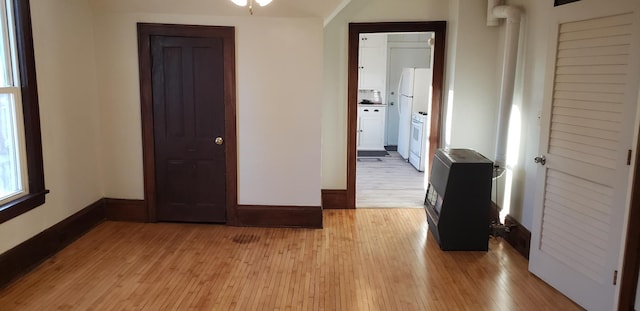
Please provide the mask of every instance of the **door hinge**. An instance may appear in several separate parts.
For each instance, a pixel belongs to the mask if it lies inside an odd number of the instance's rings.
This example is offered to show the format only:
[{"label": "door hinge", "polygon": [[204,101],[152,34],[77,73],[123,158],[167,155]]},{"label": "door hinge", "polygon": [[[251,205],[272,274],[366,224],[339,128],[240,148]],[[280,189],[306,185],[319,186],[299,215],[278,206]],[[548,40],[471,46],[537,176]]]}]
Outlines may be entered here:
[{"label": "door hinge", "polygon": [[613,285],[617,285],[618,270],[614,270],[613,279]]},{"label": "door hinge", "polygon": [[627,165],[631,165],[632,154],[632,150],[628,150],[627,163]]}]

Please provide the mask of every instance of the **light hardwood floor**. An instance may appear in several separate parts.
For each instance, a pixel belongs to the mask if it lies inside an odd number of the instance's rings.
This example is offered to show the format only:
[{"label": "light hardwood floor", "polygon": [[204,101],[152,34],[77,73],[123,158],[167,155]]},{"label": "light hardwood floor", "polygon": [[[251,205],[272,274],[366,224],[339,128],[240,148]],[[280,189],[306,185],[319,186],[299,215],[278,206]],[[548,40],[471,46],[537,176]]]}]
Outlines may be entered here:
[{"label": "light hardwood floor", "polygon": [[324,210],[324,229],[288,229],[242,228],[213,225],[160,223],[150,224],[115,222],[104,222],[25,276],[0,291],[0,310],[336,310],[580,310],[576,305],[527,271],[527,261],[501,240],[490,240],[490,252],[442,252],[428,230],[423,210],[417,209]]},{"label": "light hardwood floor", "polygon": [[356,208],[423,208],[423,204],[426,191],[424,185],[425,173],[419,172],[409,163],[401,158],[397,151],[389,151],[389,155],[384,157],[372,158],[358,158],[356,166]]}]

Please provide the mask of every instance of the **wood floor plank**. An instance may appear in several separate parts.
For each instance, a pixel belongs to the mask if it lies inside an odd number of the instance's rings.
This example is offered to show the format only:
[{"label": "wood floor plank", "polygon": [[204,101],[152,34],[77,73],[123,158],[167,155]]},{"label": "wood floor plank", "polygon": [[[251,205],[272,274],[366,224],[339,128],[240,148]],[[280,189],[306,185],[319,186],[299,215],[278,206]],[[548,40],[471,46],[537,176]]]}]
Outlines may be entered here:
[{"label": "wood floor plank", "polygon": [[581,310],[578,306],[527,271],[527,261],[501,239],[491,239],[489,252],[442,252],[428,230],[424,211],[419,209],[324,210],[324,229],[243,228],[212,225],[164,223],[152,224],[104,222],[28,274],[0,290],[0,310],[320,310]]},{"label": "wood floor plank", "polygon": [[383,157],[373,158],[358,158],[356,165],[356,208],[423,208],[423,204],[426,191],[425,182],[425,173],[417,171],[410,163],[400,157],[399,153],[395,151],[389,151],[389,155]]}]

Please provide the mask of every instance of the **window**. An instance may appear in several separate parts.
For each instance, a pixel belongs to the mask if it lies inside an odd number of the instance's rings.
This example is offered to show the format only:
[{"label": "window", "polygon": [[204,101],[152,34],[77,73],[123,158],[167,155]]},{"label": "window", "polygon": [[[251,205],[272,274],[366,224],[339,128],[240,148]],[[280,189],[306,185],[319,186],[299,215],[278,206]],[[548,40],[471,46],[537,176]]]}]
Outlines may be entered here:
[{"label": "window", "polygon": [[40,125],[30,16],[28,0],[0,0],[0,189],[0,223],[10,219],[43,204],[47,191],[44,187]]},{"label": "window", "polygon": [[26,167],[26,156],[24,148],[24,127],[22,122],[16,122],[22,119],[22,108],[20,96],[18,73],[15,69],[17,64],[16,59],[14,23],[12,14],[7,14],[11,11],[10,2],[0,8],[0,126],[0,205],[28,193],[28,185],[25,184],[23,176],[27,176]]}]

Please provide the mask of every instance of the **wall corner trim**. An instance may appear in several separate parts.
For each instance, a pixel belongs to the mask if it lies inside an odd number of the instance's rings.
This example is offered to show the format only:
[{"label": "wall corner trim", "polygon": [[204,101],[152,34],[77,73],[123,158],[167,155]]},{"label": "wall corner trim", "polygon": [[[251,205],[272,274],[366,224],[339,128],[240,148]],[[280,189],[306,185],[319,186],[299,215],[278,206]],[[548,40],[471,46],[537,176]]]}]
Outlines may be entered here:
[{"label": "wall corner trim", "polygon": [[323,228],[322,217],[322,206],[278,206],[256,205],[238,205],[237,210],[238,226],[274,227],[287,227],[310,228]]},{"label": "wall corner trim", "polygon": [[513,217],[511,215],[507,215],[505,219],[505,226],[511,228],[505,239],[514,249],[528,260],[529,258],[530,247],[531,239],[531,232],[527,229]]},{"label": "wall corner trim", "polygon": [[106,214],[106,219],[110,220],[119,221],[145,222],[149,222],[146,205],[144,200],[122,199],[104,198]]},{"label": "wall corner trim", "polygon": [[322,189],[321,192],[322,209],[345,209],[349,208],[347,205],[347,189],[337,190]]}]

